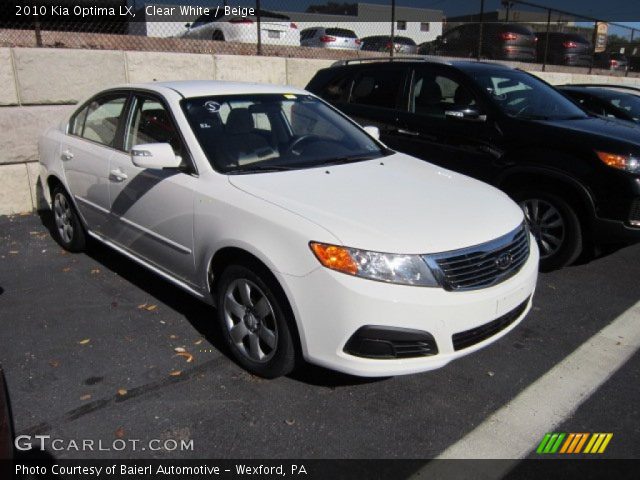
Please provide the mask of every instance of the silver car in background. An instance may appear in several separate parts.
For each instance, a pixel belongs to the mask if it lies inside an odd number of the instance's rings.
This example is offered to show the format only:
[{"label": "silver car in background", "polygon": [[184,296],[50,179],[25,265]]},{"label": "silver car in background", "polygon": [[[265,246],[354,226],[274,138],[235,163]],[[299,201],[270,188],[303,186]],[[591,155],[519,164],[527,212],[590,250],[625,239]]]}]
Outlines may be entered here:
[{"label": "silver car in background", "polygon": [[335,49],[359,50],[361,42],[354,31],[342,28],[313,27],[302,30],[300,36],[300,46]]}]

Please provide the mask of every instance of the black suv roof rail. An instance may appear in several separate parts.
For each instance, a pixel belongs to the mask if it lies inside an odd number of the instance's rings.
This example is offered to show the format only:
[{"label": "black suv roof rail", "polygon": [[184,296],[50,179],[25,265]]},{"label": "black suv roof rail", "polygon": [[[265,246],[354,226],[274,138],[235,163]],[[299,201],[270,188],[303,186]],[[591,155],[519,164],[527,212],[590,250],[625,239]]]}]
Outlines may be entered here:
[{"label": "black suv roof rail", "polygon": [[610,84],[586,83],[580,84],[571,84],[557,85],[564,87],[586,87],[605,88],[620,89],[625,90],[629,90],[637,92],[640,92],[640,88],[626,85]]},{"label": "black suv roof rail", "polygon": [[452,64],[448,61],[438,57],[428,56],[395,56],[392,58],[388,56],[380,57],[359,58],[340,60],[333,63],[331,67],[347,65],[351,63],[373,61],[371,62],[385,61],[389,62],[396,61],[407,61],[428,62],[451,65]]}]

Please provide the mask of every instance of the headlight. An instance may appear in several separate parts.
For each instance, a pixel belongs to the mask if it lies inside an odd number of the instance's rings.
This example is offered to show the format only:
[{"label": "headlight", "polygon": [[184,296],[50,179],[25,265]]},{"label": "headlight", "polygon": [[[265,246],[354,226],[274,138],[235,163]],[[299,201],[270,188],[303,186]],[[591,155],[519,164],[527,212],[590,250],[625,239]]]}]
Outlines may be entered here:
[{"label": "headlight", "polygon": [[439,286],[431,271],[423,259],[418,255],[388,254],[314,242],[310,242],[311,249],[322,265],[330,269],[359,277],[396,284],[435,287]]},{"label": "headlight", "polygon": [[596,153],[601,161],[611,167],[627,171],[633,173],[640,173],[640,158],[632,155],[622,155],[604,152],[596,151]]}]

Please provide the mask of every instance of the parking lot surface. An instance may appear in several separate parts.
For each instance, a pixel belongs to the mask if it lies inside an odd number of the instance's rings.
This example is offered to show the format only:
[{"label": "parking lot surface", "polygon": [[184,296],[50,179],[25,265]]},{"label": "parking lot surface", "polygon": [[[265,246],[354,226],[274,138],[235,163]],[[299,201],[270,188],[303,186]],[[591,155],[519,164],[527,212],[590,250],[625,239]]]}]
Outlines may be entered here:
[{"label": "parking lot surface", "polygon": [[[621,316],[636,310],[640,297],[640,245],[620,249],[587,263],[540,276],[532,312],[516,330],[487,348],[434,372],[394,378],[362,379],[308,366],[288,377],[267,381],[248,375],[229,358],[219,336],[212,309],[110,250],[92,242],[86,254],[67,254],[50,237],[45,216],[29,215],[0,218],[0,364],[4,367],[17,434],[42,434],[67,441],[89,439],[108,448],[115,439],[139,439],[136,450],[48,450],[57,458],[432,458],[453,447],[465,449],[465,440],[489,418],[522,395],[535,383],[548,378],[557,366],[599,332]],[[582,398],[575,398],[569,412],[560,416],[553,402],[537,401],[532,407],[540,418],[553,418],[552,432],[612,432],[614,436],[604,455],[608,458],[640,458],[640,355],[622,334],[615,344],[629,353],[627,360],[598,380],[598,388]],[[148,448],[149,440],[192,440],[192,449]],[[527,429],[527,414],[514,424],[514,440]],[[570,389],[575,380],[571,375],[551,380]],[[608,358],[594,342],[594,358]]]}]

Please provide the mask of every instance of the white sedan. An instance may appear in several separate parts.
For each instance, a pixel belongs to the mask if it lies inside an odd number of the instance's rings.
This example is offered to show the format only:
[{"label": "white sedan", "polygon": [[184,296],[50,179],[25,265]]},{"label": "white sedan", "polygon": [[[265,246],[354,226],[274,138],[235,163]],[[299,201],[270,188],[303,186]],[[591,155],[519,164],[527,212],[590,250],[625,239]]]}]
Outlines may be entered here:
[{"label": "white sedan", "polygon": [[266,85],[204,81],[128,85],[104,90],[80,105],[67,121],[45,132],[39,143],[42,187],[54,213],[57,242],[70,251],[82,251],[88,237],[103,243],[216,308],[214,313],[237,361],[249,371],[269,378],[289,373],[299,358],[357,376],[386,376],[431,370],[492,343],[515,327],[529,311],[537,279],[539,252],[523,221],[522,211],[505,194],[483,183],[389,149],[378,141],[375,128],[362,128],[322,100],[302,90]]},{"label": "white sedan", "polygon": [[[233,15],[225,15],[224,9],[214,9],[210,15],[204,15],[198,18],[191,24],[186,25],[187,30],[178,36],[185,38],[255,44],[258,40],[258,18],[254,15],[237,16]],[[262,11],[260,19],[260,39],[262,44],[269,45],[279,45],[300,46],[300,34],[297,24],[284,14]]]}]

